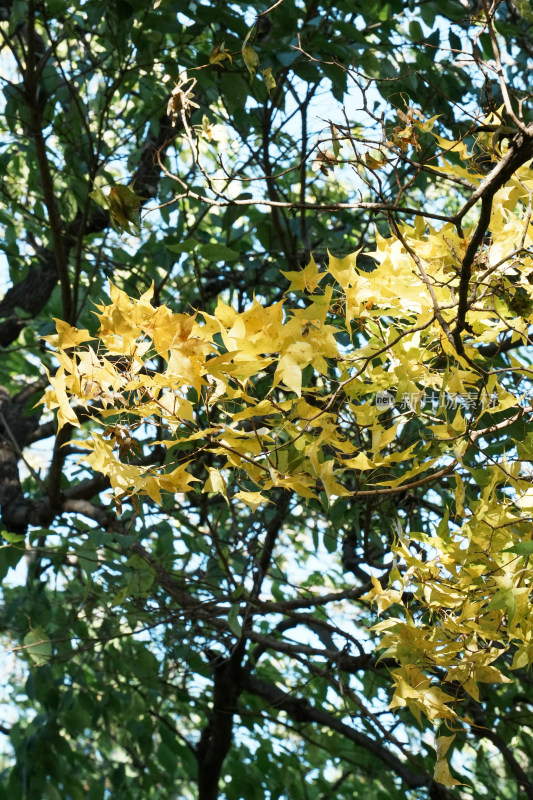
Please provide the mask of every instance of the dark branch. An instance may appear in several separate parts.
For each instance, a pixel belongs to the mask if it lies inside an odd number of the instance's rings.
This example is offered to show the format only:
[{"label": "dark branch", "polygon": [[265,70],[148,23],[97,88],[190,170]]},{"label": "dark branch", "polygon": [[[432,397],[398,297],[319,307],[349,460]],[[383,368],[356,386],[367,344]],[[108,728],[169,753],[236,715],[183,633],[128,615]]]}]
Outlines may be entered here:
[{"label": "dark branch", "polygon": [[393,770],[405,783],[409,788],[426,787],[430,786],[433,781],[429,775],[416,773],[409,768],[393,753],[388,750],[381,744],[344,723],[331,714],[310,704],[306,699],[296,697],[261,679],[248,675],[243,675],[241,679],[242,688],[249,693],[262,698],[270,708],[285,711],[295,722],[304,723],[314,723],[338,732],[358,746],[379,758],[388,768]]},{"label": "dark branch", "polygon": [[475,230],[470,240],[462,263],[458,296],[458,311],[456,323],[453,333],[453,337],[456,349],[459,355],[464,355],[464,347],[461,336],[466,324],[466,316],[469,306],[470,285],[472,266],[484,239],[490,223],[492,208],[494,197],[498,190],[507,183],[516,171],[533,157],[533,127],[526,134],[518,132],[511,142],[509,150],[504,157],[489,174],[452,221],[458,225],[466,213],[480,198],[482,202],[480,216]]}]

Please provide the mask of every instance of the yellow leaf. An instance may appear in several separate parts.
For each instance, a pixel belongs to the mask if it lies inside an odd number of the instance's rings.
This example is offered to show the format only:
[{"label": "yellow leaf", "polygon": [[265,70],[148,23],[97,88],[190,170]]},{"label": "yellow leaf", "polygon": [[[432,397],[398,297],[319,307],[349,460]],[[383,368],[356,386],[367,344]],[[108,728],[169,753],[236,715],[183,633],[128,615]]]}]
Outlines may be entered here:
[{"label": "yellow leaf", "polygon": [[268,66],[263,72],[263,79],[265,83],[269,95],[274,88],[276,88],[276,82],[272,74],[272,68]]},{"label": "yellow leaf", "polygon": [[434,773],[434,780],[439,783],[448,787],[452,787],[460,785],[465,785],[458,781],[451,775],[448,763],[446,759],[446,755],[451,744],[455,738],[455,734],[451,736],[441,736],[437,738],[437,760]]},{"label": "yellow leaf", "polygon": [[448,763],[445,758],[440,760],[437,760],[434,772],[434,780],[439,783],[448,787],[452,787],[464,784],[454,778],[451,774]]},{"label": "yellow leaf", "polygon": [[276,369],[274,380],[274,386],[278,385],[281,381],[289,389],[301,397],[302,377],[302,373],[301,368],[292,356],[289,353],[281,358]]},{"label": "yellow leaf", "polygon": [[343,461],[342,464],[345,467],[349,467],[355,469],[364,471],[370,469],[374,469],[376,465],[372,460],[370,460],[366,454],[361,452],[354,457]]},{"label": "yellow leaf", "polygon": [[260,505],[267,503],[272,503],[269,499],[264,497],[260,492],[240,491],[233,496],[238,499],[249,507],[254,513]]},{"label": "yellow leaf", "polygon": [[455,738],[455,734],[449,736],[443,736],[437,737],[436,744],[437,756],[437,760],[445,757],[449,749]]},{"label": "yellow leaf", "polygon": [[454,493],[456,505],[456,511],[458,516],[463,517],[464,515],[464,510],[465,488],[464,483],[459,473],[457,471],[455,474],[456,487]]},{"label": "yellow leaf", "polygon": [[340,484],[335,478],[333,472],[335,465],[335,463],[332,459],[321,464],[317,464],[317,473],[323,485],[329,502],[330,502],[332,497],[336,496],[341,497],[346,496],[350,496],[352,493]]},{"label": "yellow leaf", "polygon": [[67,390],[66,378],[64,368],[60,367],[51,381],[52,388],[46,390],[43,400],[47,407],[51,409],[57,408],[58,431],[66,424],[70,424],[79,429],[80,425],[77,417],[70,405]]},{"label": "yellow leaf", "polygon": [[54,318],[56,325],[57,335],[44,336],[42,338],[52,346],[58,349],[63,350],[77,347],[78,345],[94,338],[90,335],[88,330],[84,329],[80,330],[61,320]]},{"label": "yellow leaf", "polygon": [[173,472],[162,474],[159,479],[159,485],[162,490],[174,493],[185,493],[191,490],[192,488],[189,484],[193,482],[197,482],[200,480],[186,471],[186,467],[192,462],[189,461],[171,471]]},{"label": "yellow leaf", "polygon": [[240,421],[254,417],[260,417],[279,413],[278,409],[275,408],[269,400],[262,400],[256,404],[232,415],[232,418],[234,422]]},{"label": "yellow leaf", "polygon": [[372,170],[379,169],[383,166],[389,162],[385,155],[381,152],[377,150],[374,150],[369,152],[365,153],[365,162],[368,167]]},{"label": "yellow leaf", "polygon": [[281,274],[290,281],[289,291],[299,291],[313,293],[326,273],[320,273],[312,255],[308,265],[300,271],[281,271]]},{"label": "yellow leaf", "polygon": [[204,485],[201,493],[211,493],[211,492],[220,494],[227,499],[227,484],[219,469],[208,467],[209,476]]},{"label": "yellow leaf", "polygon": [[434,116],[422,122],[415,122],[418,129],[424,132],[430,131],[433,127],[436,120],[441,115],[434,115]]},{"label": "yellow leaf", "polygon": [[402,593],[401,591],[392,589],[384,589],[378,579],[372,575],[371,580],[373,587],[371,591],[364,595],[362,599],[369,602],[377,602],[378,615],[395,603],[401,603]]},{"label": "yellow leaf", "polygon": [[140,219],[139,212],[143,198],[137,195],[130,187],[126,186],[117,185],[110,188],[107,195],[107,201],[112,224],[120,231],[125,231],[132,233],[140,227]]},{"label": "yellow leaf", "polygon": [[252,79],[254,79],[257,70],[256,69],[259,64],[259,57],[252,45],[248,44],[248,42],[254,30],[253,27],[248,33],[244,41],[241,52],[247,68]]},{"label": "yellow leaf", "polygon": [[360,249],[340,259],[334,256],[328,251],[329,260],[328,271],[345,291],[350,286],[357,282],[358,278],[356,270],[356,265],[357,257],[361,251]]},{"label": "yellow leaf", "polygon": [[219,46],[215,46],[212,51],[209,58],[209,64],[219,64],[227,59],[232,63],[232,55],[225,50],[225,43],[223,43]]}]

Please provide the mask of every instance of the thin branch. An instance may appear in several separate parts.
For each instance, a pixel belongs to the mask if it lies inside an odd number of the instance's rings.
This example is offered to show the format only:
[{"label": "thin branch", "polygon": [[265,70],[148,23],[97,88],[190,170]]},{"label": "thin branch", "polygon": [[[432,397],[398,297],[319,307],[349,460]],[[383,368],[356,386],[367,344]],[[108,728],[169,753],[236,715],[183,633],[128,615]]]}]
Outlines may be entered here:
[{"label": "thin branch", "polygon": [[272,708],[284,711],[296,721],[302,723],[309,722],[318,724],[338,732],[358,746],[374,755],[401,778],[409,788],[429,787],[433,781],[428,774],[416,773],[408,767],[393,753],[388,750],[379,742],[374,740],[342,722],[334,716],[320,708],[313,707],[305,698],[298,698],[259,678],[244,674],[241,678],[241,685],[244,690],[261,698]]},{"label": "thin branch", "polygon": [[469,241],[465,255],[462,262],[458,295],[458,311],[453,336],[455,347],[459,355],[464,356],[465,352],[461,336],[466,324],[466,316],[470,303],[470,283],[472,267],[490,224],[493,200],[496,193],[513,175],[517,170],[533,157],[533,126],[529,126],[525,133],[518,133],[510,143],[509,151],[491,172],[454,219],[454,222],[460,221],[468,209],[481,198],[482,204],[480,216],[474,232]]},{"label": "thin branch", "polygon": [[47,210],[61,290],[63,314],[63,319],[70,319],[72,303],[70,281],[68,270],[68,261],[64,238],[64,227],[59,212],[46,145],[42,131],[42,121],[38,94],[39,88],[37,81],[37,66],[35,62],[36,51],[35,20],[35,0],[30,0],[28,8],[28,47],[27,68],[25,72],[24,88],[28,107],[30,114],[30,130],[34,143],[44,201]]},{"label": "thin branch", "polygon": [[496,65],[496,72],[506,111],[508,115],[518,129],[527,135],[528,129],[524,124],[515,114],[510,97],[501,61],[500,52],[493,23],[493,14],[488,8],[486,0],[482,0],[484,13]]}]

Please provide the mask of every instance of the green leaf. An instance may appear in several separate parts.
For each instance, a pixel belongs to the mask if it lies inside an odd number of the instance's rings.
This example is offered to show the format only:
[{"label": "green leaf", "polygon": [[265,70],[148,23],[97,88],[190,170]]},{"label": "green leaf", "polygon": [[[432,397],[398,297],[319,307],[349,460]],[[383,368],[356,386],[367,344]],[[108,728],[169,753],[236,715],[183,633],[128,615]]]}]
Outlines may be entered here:
[{"label": "green leaf", "polygon": [[95,541],[90,540],[75,549],[75,552],[82,569],[89,575],[96,571],[99,567],[99,559],[97,555],[97,547]]},{"label": "green leaf", "polygon": [[323,534],[323,541],[325,549],[328,553],[332,553],[336,552],[337,548],[337,538],[334,534],[332,530],[325,530]]},{"label": "green leaf", "polygon": [[529,21],[533,21],[533,11],[529,0],[511,0],[513,5],[521,16]]},{"label": "green leaf", "polygon": [[26,651],[30,658],[37,666],[41,666],[47,663],[50,659],[52,655],[52,646],[51,641],[47,638],[46,634],[42,628],[34,628],[24,637],[23,644]]},{"label": "green leaf", "polygon": [[177,254],[188,253],[193,252],[198,245],[198,241],[192,238],[188,238],[179,243],[166,243],[165,247],[172,252]]},{"label": "green leaf", "polygon": [[460,37],[452,31],[449,31],[449,40],[451,48],[457,51],[462,51],[462,43]]},{"label": "green leaf", "polygon": [[228,625],[230,629],[239,639],[242,635],[242,627],[238,617],[240,608],[238,604],[232,606],[228,614]]},{"label": "green leaf", "polygon": [[519,543],[511,547],[504,550],[503,552],[510,553],[514,553],[520,555],[528,556],[533,554],[533,540]]},{"label": "green leaf", "polygon": [[0,583],[7,574],[10,568],[15,568],[25,553],[22,547],[6,546],[0,546]]},{"label": "green leaf", "polygon": [[24,542],[26,537],[24,535],[11,533],[6,531],[2,531],[1,534],[2,538],[6,540],[7,542],[11,544]]},{"label": "green leaf", "polygon": [[155,569],[144,559],[139,555],[135,554],[128,559],[127,565],[134,570],[129,579],[127,590],[129,596],[145,596],[149,591],[154,582],[156,575]]},{"label": "green leaf", "polygon": [[424,36],[422,28],[418,21],[415,20],[409,23],[409,37],[412,41],[416,42],[424,40]]},{"label": "green leaf", "polygon": [[204,258],[210,261],[217,262],[222,261],[226,262],[235,260],[240,257],[240,253],[224,245],[213,243],[208,243],[200,247],[198,253]]}]

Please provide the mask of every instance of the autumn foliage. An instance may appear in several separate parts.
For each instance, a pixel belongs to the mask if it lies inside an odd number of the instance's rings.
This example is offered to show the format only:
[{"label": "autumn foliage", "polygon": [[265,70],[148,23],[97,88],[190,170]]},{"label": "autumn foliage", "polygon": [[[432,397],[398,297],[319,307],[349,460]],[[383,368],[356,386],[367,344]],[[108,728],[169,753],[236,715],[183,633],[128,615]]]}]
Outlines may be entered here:
[{"label": "autumn foliage", "polygon": [[532,612],[533,413],[533,115],[531,107],[533,16],[528,0],[338,0],[274,0],[270,3],[168,0],[96,0],[5,0],[0,11],[0,168],[0,279],[0,728],[0,795],[25,800],[475,800],[533,798]]},{"label": "autumn foliage", "polygon": [[[77,444],[87,450],[83,461],[108,478],[118,508],[145,495],[157,504],[164,493],[213,492],[256,510],[278,488],[328,504],[337,497],[397,495],[440,479],[453,483],[453,501],[432,534],[404,527],[399,516],[394,522],[395,537],[385,578],[371,577],[372,589],[366,596],[384,618],[376,623],[382,657],[395,660],[391,709],[407,706],[418,720],[423,714],[450,734],[439,738],[435,779],[451,787],[455,784],[444,758],[455,731],[472,721],[461,712],[461,695],[479,700],[479,684],[508,681],[498,666],[504,654],[512,654],[512,670],[533,664],[533,619],[529,600],[533,578],[531,446],[523,425],[529,414],[530,371],[518,356],[533,318],[533,264],[527,252],[533,241],[530,222],[533,185],[527,160],[491,193],[491,218],[481,236],[467,204],[446,223],[416,215],[414,224],[393,223],[389,237],[376,235],[373,269],[358,267],[358,253],[319,264],[312,258],[302,271],[281,271],[280,281],[288,281],[285,299],[269,306],[258,298],[241,312],[221,297],[214,313],[152,305],[152,289],[133,299],[111,283],[109,304],[96,304],[98,327],[94,335],[57,320],[57,335],[48,337],[60,364],[43,399],[49,409],[57,408],[58,424],[79,427]],[[475,147],[434,136],[435,188],[466,181],[474,194],[496,180],[480,172],[475,158],[488,139],[480,133]],[[395,132],[396,140],[415,145],[418,132],[427,134],[433,125],[412,112],[408,126]],[[148,436],[165,450],[159,464],[143,465],[134,461]],[[507,369],[491,369],[490,356],[500,350],[502,341],[516,349]],[[188,467],[207,453],[218,455],[221,467],[206,467],[200,479]],[[461,268],[474,237],[479,239],[465,296]],[[499,156],[512,159],[517,146],[511,142]],[[80,413],[92,420],[88,427],[79,425]],[[375,402],[378,394],[388,393],[389,403]],[[375,153],[370,167],[380,169]]]}]

